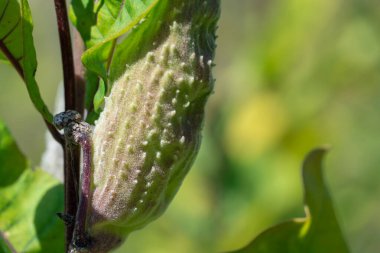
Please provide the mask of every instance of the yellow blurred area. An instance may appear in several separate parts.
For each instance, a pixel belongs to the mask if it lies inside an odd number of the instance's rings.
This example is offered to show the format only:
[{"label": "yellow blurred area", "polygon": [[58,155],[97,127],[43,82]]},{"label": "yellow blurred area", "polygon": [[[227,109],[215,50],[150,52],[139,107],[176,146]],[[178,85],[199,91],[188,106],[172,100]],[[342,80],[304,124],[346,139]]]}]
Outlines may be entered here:
[{"label": "yellow blurred area", "polygon": [[256,156],[259,156],[266,152],[280,141],[280,138],[285,134],[288,123],[288,119],[285,105],[280,102],[280,97],[273,94],[260,93],[260,94],[251,98],[240,106],[237,110],[232,112],[232,116],[226,126],[225,139],[225,144],[226,149],[232,156],[241,158],[250,159]]},{"label": "yellow blurred area", "polygon": [[[223,0],[221,18],[219,24],[215,74],[216,79],[215,90],[207,105],[203,140],[199,155],[173,202],[163,216],[145,228],[132,234],[124,246],[115,252],[151,253],[164,252],[199,253],[222,252],[241,247],[263,230],[280,222],[304,215],[302,195],[300,168],[304,155],[316,146],[327,144],[332,146],[325,165],[326,178],[334,201],[338,217],[352,253],[378,253],[380,248],[380,222],[378,215],[380,208],[380,173],[379,138],[380,120],[380,3],[374,0],[266,0]],[[44,146],[44,128],[41,118],[33,108],[26,94],[25,88],[14,71],[8,66],[0,65],[0,74],[4,92],[0,93],[0,116],[11,129],[22,149],[37,165]],[[56,87],[61,78],[60,62],[53,6],[51,1],[33,0],[31,4],[35,23],[35,35],[39,64],[38,77],[43,97],[52,108]]]}]

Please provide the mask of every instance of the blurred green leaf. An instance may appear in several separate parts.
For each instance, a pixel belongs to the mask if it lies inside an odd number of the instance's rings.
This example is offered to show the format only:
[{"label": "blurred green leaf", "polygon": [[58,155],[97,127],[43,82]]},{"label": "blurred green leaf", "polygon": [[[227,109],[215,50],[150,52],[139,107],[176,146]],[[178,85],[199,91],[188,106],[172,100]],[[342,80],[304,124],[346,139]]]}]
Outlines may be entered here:
[{"label": "blurred green leaf", "polygon": [[239,250],[233,252],[236,253],[272,253],[276,252],[287,253],[302,253],[306,252],[311,253],[323,252],[330,253],[348,253],[349,249],[343,237],[342,232],[337,221],[330,195],[324,182],[322,171],[322,160],[326,150],[321,148],[311,151],[307,156],[303,165],[303,179],[305,194],[305,205],[306,217],[282,223],[263,232],[257,237],[247,246]]},{"label": "blurred green leaf", "polygon": [[30,168],[28,163],[18,148],[6,127],[0,121],[0,225],[0,230],[5,239],[11,243],[17,252],[64,252],[64,247],[63,222],[59,221],[55,214],[63,209],[63,188],[60,183],[45,172],[39,169],[33,170]]},{"label": "blurred green leaf", "polygon": [[48,122],[52,122],[52,116],[42,99],[35,77],[35,73],[37,68],[37,63],[32,34],[33,27],[31,13],[27,0],[9,0],[0,2],[0,59],[7,59],[18,72],[25,82],[29,95],[33,103],[36,108]]}]

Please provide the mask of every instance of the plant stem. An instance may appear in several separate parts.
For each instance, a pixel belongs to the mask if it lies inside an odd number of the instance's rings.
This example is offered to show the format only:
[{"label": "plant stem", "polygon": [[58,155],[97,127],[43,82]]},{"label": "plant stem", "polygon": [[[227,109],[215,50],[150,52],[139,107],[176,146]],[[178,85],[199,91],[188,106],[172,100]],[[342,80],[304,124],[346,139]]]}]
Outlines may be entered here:
[{"label": "plant stem", "polygon": [[63,146],[64,144],[64,140],[63,136],[59,133],[53,125],[46,120],[44,119],[45,124],[55,140]]},{"label": "plant stem", "polygon": [[[65,211],[64,209],[65,214],[68,214],[75,217],[78,202],[77,199],[78,194],[76,190],[76,186],[78,181],[74,175],[79,175],[79,160],[80,162],[79,155],[80,155],[79,150],[76,146],[68,148],[70,147],[68,145],[64,145],[64,192],[65,196],[64,201]],[[66,250],[68,250],[70,243],[72,239],[74,228],[74,224],[70,224],[66,226],[65,240]]]},{"label": "plant stem", "polygon": [[[65,94],[65,110],[77,110],[76,95],[77,97],[75,82],[75,77],[73,55],[71,41],[70,31],[65,0],[54,0],[57,20],[60,43],[63,70],[63,74]],[[78,185],[79,177],[75,177],[74,175],[79,175],[79,169],[80,153],[78,148],[69,149],[66,142],[64,146],[64,174],[65,212],[66,214],[75,215],[77,208],[77,198],[78,194],[75,189],[76,189],[75,185]],[[73,235],[73,226],[66,226],[66,241],[65,243],[67,252]]]},{"label": "plant stem", "polygon": [[1,39],[0,42],[0,49],[12,65],[16,70],[17,72],[24,81],[24,75],[23,70],[18,60],[16,59],[5,45]]},{"label": "plant stem", "polygon": [[54,0],[57,19],[58,29],[60,42],[62,62],[63,68],[63,74],[65,94],[65,110],[76,110],[76,102],[75,77],[73,56],[70,31],[65,0]]},{"label": "plant stem", "polygon": [[82,55],[85,49],[85,46],[81,37],[78,31],[74,28],[73,31],[73,42],[74,46],[73,50],[74,54],[74,68],[75,74],[76,96],[76,111],[78,111],[83,116],[84,108],[85,86],[85,69],[82,63],[81,58]]},{"label": "plant stem", "polygon": [[16,250],[8,239],[3,232],[0,231],[0,237],[5,243],[8,247],[9,250],[13,253],[17,253],[17,251]]},{"label": "plant stem", "polygon": [[[0,50],[6,57],[16,70],[24,82],[25,83],[24,73],[21,65],[19,62],[19,61],[20,60],[15,58],[1,40],[0,42]],[[64,141],[62,136],[51,123],[44,119],[44,121],[48,129],[56,141],[60,143],[62,146]]]},{"label": "plant stem", "polygon": [[92,159],[92,151],[91,136],[85,133],[84,133],[80,143],[83,153],[83,169],[81,179],[81,188],[80,199],[77,212],[76,217],[74,232],[74,236],[75,244],[82,247],[87,247],[88,241],[86,227],[87,216],[88,208],[90,197],[91,177]]}]

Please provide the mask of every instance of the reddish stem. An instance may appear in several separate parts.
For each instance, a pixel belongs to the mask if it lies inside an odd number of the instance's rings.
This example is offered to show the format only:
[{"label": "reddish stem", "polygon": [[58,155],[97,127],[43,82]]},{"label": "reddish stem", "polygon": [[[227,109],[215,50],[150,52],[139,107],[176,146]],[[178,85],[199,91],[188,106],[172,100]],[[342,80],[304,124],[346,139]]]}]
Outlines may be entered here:
[{"label": "reddish stem", "polygon": [[17,72],[24,81],[24,77],[23,70],[20,63],[19,62],[12,54],[7,47],[3,42],[4,41],[0,40],[0,49],[12,65],[16,70]]},{"label": "reddish stem", "polygon": [[[76,110],[76,100],[75,77],[73,57],[71,41],[70,31],[65,0],[54,0],[57,19],[58,30],[59,34],[63,71],[65,95],[65,110]],[[78,185],[79,178],[72,175],[79,175],[79,162],[80,154],[78,148],[69,149],[66,144],[64,148],[64,171],[65,205],[65,214],[75,215],[77,208],[77,194],[75,185]],[[68,250],[73,234],[73,226],[66,226],[66,250]]]},{"label": "reddish stem", "polygon": [[63,69],[63,74],[65,93],[65,110],[75,110],[76,104],[75,76],[74,67],[73,54],[72,50],[70,30],[67,13],[66,2],[63,0],[54,0],[55,4],[59,36]]},{"label": "reddish stem", "polygon": [[86,228],[87,214],[89,206],[90,195],[91,179],[92,155],[92,151],[91,138],[89,135],[85,134],[80,142],[82,148],[83,154],[83,169],[81,177],[81,188],[80,199],[76,216],[75,228],[74,233],[74,238],[76,246],[87,247],[88,241]]},{"label": "reddish stem", "polygon": [[[64,209],[65,214],[68,214],[74,217],[77,209],[77,193],[75,185],[78,184],[73,180],[76,180],[74,174],[79,174],[79,149],[75,147],[69,147],[68,145],[64,145],[64,192],[65,196],[64,201],[65,211]],[[72,240],[74,228],[73,224],[66,226],[65,240],[66,244],[66,251],[69,247],[69,244]]]}]

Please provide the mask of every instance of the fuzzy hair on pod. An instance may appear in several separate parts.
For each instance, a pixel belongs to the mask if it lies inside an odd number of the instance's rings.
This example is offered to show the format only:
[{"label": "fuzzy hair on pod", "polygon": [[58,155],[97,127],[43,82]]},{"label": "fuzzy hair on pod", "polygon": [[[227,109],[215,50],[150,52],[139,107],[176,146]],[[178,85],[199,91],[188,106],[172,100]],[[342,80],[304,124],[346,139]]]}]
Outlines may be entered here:
[{"label": "fuzzy hair on pod", "polygon": [[105,100],[104,110],[96,123],[92,140],[94,152],[93,160],[94,172],[92,186],[92,198],[88,216],[88,232],[91,239],[92,252],[106,252],[120,244],[130,232],[143,227],[162,214],[176,193],[193,162],[200,144],[205,104],[213,89],[214,80],[211,73],[214,55],[216,22],[219,16],[219,0],[161,0],[152,11],[161,17],[156,27],[155,36],[140,48],[140,56],[134,63],[129,65],[113,84],[110,95]]}]

